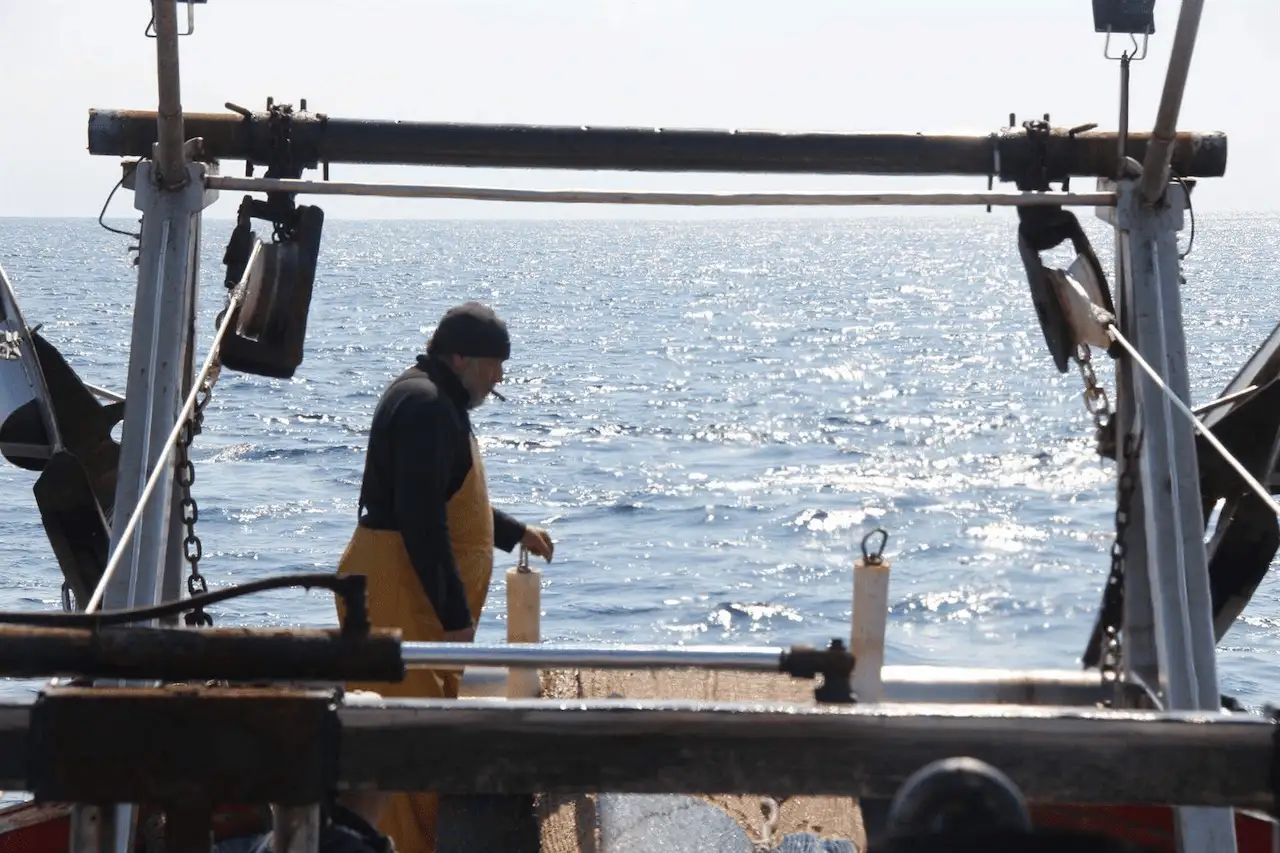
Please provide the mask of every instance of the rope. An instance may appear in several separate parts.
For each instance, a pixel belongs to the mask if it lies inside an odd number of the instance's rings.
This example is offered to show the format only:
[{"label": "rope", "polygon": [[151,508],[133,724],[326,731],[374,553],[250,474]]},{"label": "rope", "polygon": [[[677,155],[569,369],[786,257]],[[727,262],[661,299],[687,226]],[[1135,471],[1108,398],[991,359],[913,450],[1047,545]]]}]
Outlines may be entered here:
[{"label": "rope", "polygon": [[203,385],[217,362],[221,343],[235,315],[234,309],[243,296],[243,288],[237,288],[231,295],[203,366],[193,382],[191,390],[171,432],[165,442],[159,457],[137,501],[133,512],[85,609],[86,614],[99,608],[104,597],[107,586],[122,561],[126,549],[139,522],[147,507],[151,494],[165,469],[183,430],[194,409]]},{"label": "rope", "polygon": [[1277,516],[1280,516],[1280,506],[1265,487],[1248,472],[1244,467],[1221,443],[1200,420],[1191,409],[1187,407],[1167,385],[1154,369],[1144,360],[1137,350],[1114,325],[1109,325],[1106,330],[1109,337],[1124,348],[1157,387],[1182,414],[1190,421],[1193,426]]}]

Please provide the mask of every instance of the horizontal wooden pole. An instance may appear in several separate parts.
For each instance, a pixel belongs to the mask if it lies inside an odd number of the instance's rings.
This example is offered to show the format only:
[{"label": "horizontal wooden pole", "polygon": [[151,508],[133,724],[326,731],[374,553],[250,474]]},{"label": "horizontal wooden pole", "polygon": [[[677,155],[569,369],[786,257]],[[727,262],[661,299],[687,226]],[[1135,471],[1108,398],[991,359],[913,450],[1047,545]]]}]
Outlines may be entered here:
[{"label": "horizontal wooden pole", "polygon": [[167,628],[127,627],[98,629],[52,628],[0,625],[0,677],[82,676],[169,681],[345,680],[402,681],[405,670],[398,630],[375,630],[366,638],[346,637],[336,630],[254,629],[227,628],[194,630]]},{"label": "horizontal wooden pole", "polygon": [[546,203],[646,205],[712,207],[763,206],[952,206],[975,205],[1010,206],[1116,206],[1116,193],[1008,192],[900,192],[896,193],[774,192],[714,192],[710,193],[590,190],[548,190],[432,185],[415,185],[209,176],[205,182],[210,189],[252,192],[280,192],[317,195]]},{"label": "horizontal wooden pole", "polygon": [[[348,695],[325,742],[304,744],[296,738],[297,720],[274,709],[294,704],[315,729],[313,698],[284,692],[231,690],[183,692],[116,689],[52,691],[32,731],[32,704],[0,705],[0,786],[10,790],[87,791],[108,802],[115,785],[137,797],[139,786],[160,784],[130,777],[130,768],[164,768],[165,785],[217,792],[229,801],[280,780],[243,779],[227,756],[258,755],[269,747],[328,760],[314,750],[335,751],[339,789],[426,790],[483,794],[603,792],[634,793],[756,793],[890,798],[913,772],[939,758],[970,755],[1005,771],[1030,801],[1222,806],[1270,811],[1274,804],[1275,723],[1252,715],[915,705],[813,706],[779,703],[640,702],[628,700],[383,700]],[[173,762],[190,745],[192,737],[217,745],[219,761]],[[109,742],[112,761],[99,773],[83,761],[90,744]],[[294,779],[284,767],[270,773]]]},{"label": "horizontal wooden pole", "polygon": [[383,700],[345,707],[338,712],[343,725],[340,776],[346,786],[373,785],[386,790],[431,789],[492,794],[545,792],[742,793],[891,797],[906,777],[931,761],[952,756],[970,756],[989,762],[1009,775],[1028,798],[1048,802],[1164,804],[1271,808],[1275,725],[1259,717],[974,706],[818,706],[612,701],[459,701]]},{"label": "horizontal wooden pole", "polygon": [[[1016,180],[1041,166],[1054,181],[1067,176],[1114,176],[1119,138],[1115,132],[1053,129],[1040,146],[1020,128],[982,135],[905,133],[794,132],[656,128],[462,124],[338,118],[302,111],[292,114],[288,128],[290,147],[302,165],[312,169],[322,163],[344,163],[672,172],[997,176],[1002,180]],[[282,138],[267,112],[253,112],[246,116],[230,113],[185,113],[185,136],[202,139],[205,159],[242,160],[267,166]],[[92,109],[88,121],[88,148],[92,155],[150,158],[157,133],[156,111]],[[1172,146],[1173,169],[1182,177],[1219,177],[1225,173],[1227,152],[1225,133],[1177,133]],[[1150,133],[1129,133],[1125,153],[1141,162],[1150,140]]]}]

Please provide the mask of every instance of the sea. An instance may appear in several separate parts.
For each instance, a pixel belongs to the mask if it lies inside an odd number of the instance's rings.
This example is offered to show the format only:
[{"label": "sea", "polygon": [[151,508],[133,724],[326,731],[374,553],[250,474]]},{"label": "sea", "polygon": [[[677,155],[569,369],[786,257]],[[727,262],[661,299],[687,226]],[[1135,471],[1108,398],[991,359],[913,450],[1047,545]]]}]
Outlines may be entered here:
[{"label": "sea", "polygon": [[[1032,308],[1011,211],[987,216],[876,215],[826,219],[333,221],[326,223],[303,363],[291,381],[223,371],[192,450],[204,573],[214,589],[259,578],[334,569],[353,528],[370,418],[381,391],[416,356],[447,307],[474,298],[507,319],[515,345],[502,394],[473,413],[495,505],[552,533],[556,558],[542,564],[542,636],[547,641],[686,644],[821,645],[849,633],[853,565],[869,532],[884,530],[891,573],[886,657],[889,664],[1076,668],[1100,604],[1114,532],[1115,465],[1098,457],[1079,372],[1055,370]],[[90,219],[0,219],[0,258],[26,314],[86,382],[124,392],[136,276],[127,238]],[[1186,281],[1182,291],[1193,402],[1212,400],[1280,320],[1280,215],[1208,212],[1181,235]],[[36,474],[2,463],[0,478],[0,609],[58,610],[61,578],[31,492]],[[1253,707],[1280,698],[1280,586],[1273,572],[1218,648],[1221,689]],[[329,593],[283,590],[236,599],[210,609],[217,625],[326,626],[337,623]],[[204,227],[198,335],[202,360],[225,296],[222,256],[233,222],[209,220]],[[482,643],[505,640],[503,575],[517,556],[497,552],[493,585],[477,635]],[[1086,213],[1081,217],[1108,270],[1114,250],[1107,226]],[[31,696],[40,682],[0,682],[0,700]],[[1094,352],[1098,379],[1114,398],[1111,359]]]}]

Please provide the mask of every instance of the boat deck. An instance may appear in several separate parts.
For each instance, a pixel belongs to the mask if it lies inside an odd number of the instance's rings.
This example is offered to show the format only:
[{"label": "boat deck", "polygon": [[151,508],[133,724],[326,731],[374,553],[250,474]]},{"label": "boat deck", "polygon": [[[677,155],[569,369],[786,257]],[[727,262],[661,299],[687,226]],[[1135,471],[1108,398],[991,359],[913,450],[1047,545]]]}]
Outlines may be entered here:
[{"label": "boat deck", "polygon": [[[813,682],[773,674],[679,670],[638,671],[600,670],[554,670],[542,672],[542,695],[546,698],[607,698],[614,696],[637,699],[812,701]],[[852,840],[861,849],[865,849],[865,835],[860,808],[853,797],[804,797],[779,798],[778,818],[773,834],[774,844],[790,833],[812,833],[821,837]],[[540,804],[542,850],[546,853],[608,853],[600,849],[594,795],[544,797]],[[752,840],[762,839],[768,818],[759,796],[702,794],[701,798],[721,808],[741,825]]]}]

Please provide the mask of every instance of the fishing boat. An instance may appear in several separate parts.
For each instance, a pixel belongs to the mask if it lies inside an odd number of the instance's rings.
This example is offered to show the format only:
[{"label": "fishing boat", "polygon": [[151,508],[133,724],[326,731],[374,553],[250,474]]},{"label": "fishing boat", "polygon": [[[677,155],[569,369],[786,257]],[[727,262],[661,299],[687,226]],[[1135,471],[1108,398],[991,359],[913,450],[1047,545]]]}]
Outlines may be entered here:
[{"label": "fishing boat", "polygon": [[[1155,128],[1128,130],[1129,72],[1154,32],[1153,2],[1093,1],[1096,33],[1134,44],[1120,55],[1120,122],[1115,132],[1026,119],[984,135],[866,134],[443,124],[345,119],[269,100],[263,112],[228,103],[226,113],[184,113],[178,93],[179,3],[152,2],[159,102],[156,111],[91,109],[88,122],[89,155],[122,158],[121,182],[142,214],[129,367],[124,395],[88,384],[18,307],[19,285],[0,273],[0,456],[35,473],[34,500],[64,579],[62,613],[0,613],[0,675],[52,679],[33,701],[0,703],[0,786],[32,797],[0,810],[0,849],[8,853],[191,850],[269,830],[277,853],[316,851],[325,801],[336,791],[442,791],[440,851],[690,851],[1107,850],[1258,853],[1279,849],[1280,729],[1274,715],[1244,709],[1219,689],[1215,646],[1245,609],[1280,548],[1275,491],[1280,450],[1280,324],[1215,399],[1192,409],[1181,311],[1179,243],[1195,183],[1226,174],[1227,136],[1176,127],[1204,2],[1182,0]],[[1025,671],[885,664],[890,531],[868,530],[854,572],[851,627],[824,648],[539,643],[539,574],[523,560],[507,574],[508,643],[416,643],[368,622],[365,577],[299,573],[211,589],[203,574],[190,450],[221,372],[288,378],[303,370],[308,314],[323,255],[324,210],[299,195],[594,204],[726,206],[1010,206],[1018,211],[1008,248],[1019,255],[1052,370],[1079,371],[1100,457],[1114,461],[1117,501],[1109,572],[1093,629],[1064,669]],[[332,163],[664,172],[987,176],[985,192],[655,192],[330,182]],[[280,588],[322,588],[344,602],[342,624],[326,629],[213,628],[207,609],[232,598]],[[197,364],[196,303],[202,212],[223,192],[245,193],[224,257],[227,289],[206,358]],[[345,681],[399,681],[410,666],[464,669],[464,696],[454,701],[390,699],[343,692]],[[781,832],[783,806],[831,797],[857,811],[860,832]],[[725,673],[735,695],[639,695],[624,672]],[[1106,271],[1072,208],[1086,209],[1114,228],[1116,267]],[[715,797],[756,797],[763,806],[763,838]],[[1104,390],[1092,366],[1104,354],[1115,362],[1115,388]],[[1045,254],[1065,245],[1076,258],[1063,269],[1045,264]],[[549,835],[570,805],[574,827],[565,842]],[[244,176],[223,175],[221,164],[244,161]]]}]

